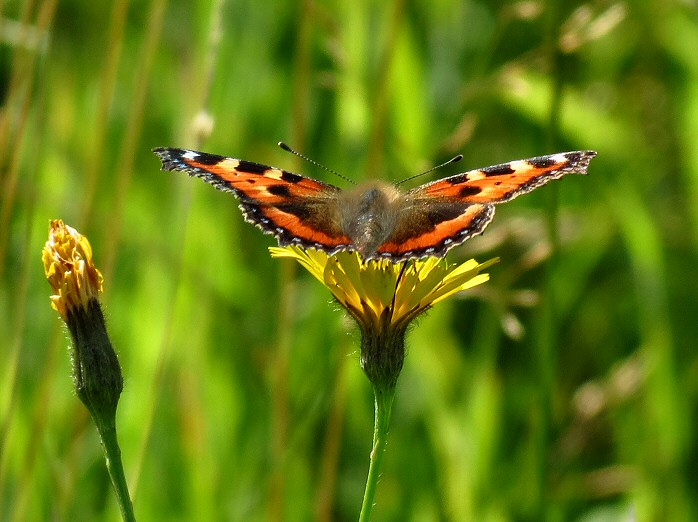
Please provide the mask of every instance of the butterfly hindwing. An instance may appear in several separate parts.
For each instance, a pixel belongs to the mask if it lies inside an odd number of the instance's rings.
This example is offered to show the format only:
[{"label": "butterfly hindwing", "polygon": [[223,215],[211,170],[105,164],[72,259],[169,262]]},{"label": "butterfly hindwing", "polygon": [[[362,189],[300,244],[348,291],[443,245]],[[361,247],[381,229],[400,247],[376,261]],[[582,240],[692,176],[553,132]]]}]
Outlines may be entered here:
[{"label": "butterfly hindwing", "polygon": [[335,186],[280,169],[247,161],[190,150],[173,148],[158,148],[153,151],[161,158],[164,170],[178,170],[203,179],[220,190],[234,193],[238,199],[246,220],[259,226],[262,230],[275,236],[281,245],[293,244],[335,252],[349,246],[351,242],[338,226],[338,194],[342,191]]},{"label": "butterfly hindwing", "polygon": [[494,215],[493,205],[474,204],[470,205],[459,202],[441,202],[437,199],[421,202],[406,209],[405,219],[398,221],[392,233],[384,243],[377,248],[376,256],[394,259],[403,259],[420,258],[428,256],[441,257],[451,248],[482,232]]}]

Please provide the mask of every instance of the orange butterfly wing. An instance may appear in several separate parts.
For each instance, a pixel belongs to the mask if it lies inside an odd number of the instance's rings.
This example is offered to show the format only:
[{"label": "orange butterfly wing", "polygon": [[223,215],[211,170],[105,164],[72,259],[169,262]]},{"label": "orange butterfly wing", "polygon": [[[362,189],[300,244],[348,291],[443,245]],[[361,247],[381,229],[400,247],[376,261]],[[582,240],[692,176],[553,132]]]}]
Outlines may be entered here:
[{"label": "orange butterfly wing", "polygon": [[157,148],[153,150],[162,160],[163,170],[178,170],[203,179],[221,191],[230,192],[236,195],[246,220],[256,225],[266,233],[274,234],[280,245],[297,244],[304,247],[315,248],[331,253],[346,249],[352,243],[340,228],[338,217],[339,213],[338,198],[341,188],[280,169],[246,161],[195,151],[173,148]]},{"label": "orange butterfly wing", "polygon": [[408,191],[406,195],[407,205],[391,236],[377,248],[376,256],[397,259],[418,258],[428,256],[443,256],[451,248],[482,232],[494,216],[494,204],[509,201],[568,173],[585,174],[589,163],[597,153],[593,151],[575,151],[521,160],[470,171],[432,182]]},{"label": "orange butterfly wing", "polygon": [[509,201],[522,194],[528,193],[554,179],[558,179],[569,173],[586,174],[589,163],[597,153],[593,151],[573,151],[521,160],[470,171],[425,184],[409,192],[416,197],[446,197],[469,203],[494,204]]}]

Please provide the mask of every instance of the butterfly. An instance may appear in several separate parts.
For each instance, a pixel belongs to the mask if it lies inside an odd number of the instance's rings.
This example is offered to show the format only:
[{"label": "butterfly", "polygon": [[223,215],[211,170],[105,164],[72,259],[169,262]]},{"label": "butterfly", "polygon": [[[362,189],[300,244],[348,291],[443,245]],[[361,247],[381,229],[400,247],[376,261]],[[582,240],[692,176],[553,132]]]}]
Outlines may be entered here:
[{"label": "butterfly", "polygon": [[202,179],[224,192],[231,192],[238,198],[245,220],[258,226],[265,233],[274,235],[281,246],[293,245],[320,250],[331,255],[341,251],[356,251],[365,259],[387,259],[394,262],[431,257],[443,257],[453,247],[482,232],[493,218],[496,204],[512,200],[566,174],[586,174],[589,162],[597,153],[593,151],[573,151],[520,160],[469,171],[424,184],[406,191],[387,182],[371,181],[347,190],[281,169],[238,159],[178,148],[157,148],[152,151],[162,160],[162,170],[184,172]]}]

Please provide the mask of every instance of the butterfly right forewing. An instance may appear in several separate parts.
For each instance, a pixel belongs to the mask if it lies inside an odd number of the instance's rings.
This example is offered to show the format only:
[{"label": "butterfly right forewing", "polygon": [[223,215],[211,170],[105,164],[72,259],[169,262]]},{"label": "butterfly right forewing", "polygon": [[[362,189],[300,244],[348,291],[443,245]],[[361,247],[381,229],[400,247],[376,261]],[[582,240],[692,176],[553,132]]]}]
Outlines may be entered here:
[{"label": "butterfly right forewing", "polygon": [[509,201],[520,195],[527,193],[554,179],[558,179],[569,173],[586,174],[589,163],[597,153],[593,151],[573,151],[515,161],[470,171],[425,184],[410,191],[412,195],[442,198],[450,198],[469,203],[495,204]]}]

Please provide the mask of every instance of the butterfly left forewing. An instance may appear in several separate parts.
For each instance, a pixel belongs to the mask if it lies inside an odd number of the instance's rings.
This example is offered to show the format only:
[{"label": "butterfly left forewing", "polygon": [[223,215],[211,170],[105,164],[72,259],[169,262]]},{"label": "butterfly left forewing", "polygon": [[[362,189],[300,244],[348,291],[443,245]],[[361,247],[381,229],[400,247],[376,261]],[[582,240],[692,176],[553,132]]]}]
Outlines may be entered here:
[{"label": "butterfly left forewing", "polygon": [[281,245],[295,244],[331,252],[335,252],[346,248],[352,242],[342,231],[338,221],[338,194],[342,191],[335,186],[280,169],[247,161],[190,150],[173,148],[158,148],[153,150],[162,160],[163,170],[178,170],[203,179],[218,189],[236,195],[246,220],[260,227],[263,231],[274,235]]},{"label": "butterfly left forewing", "polygon": [[208,183],[223,191],[233,192],[241,199],[253,199],[272,204],[296,197],[315,197],[330,196],[337,193],[341,190],[329,184],[274,167],[218,155],[177,148],[157,148],[153,150],[163,162],[163,170],[178,170],[203,179]]}]

